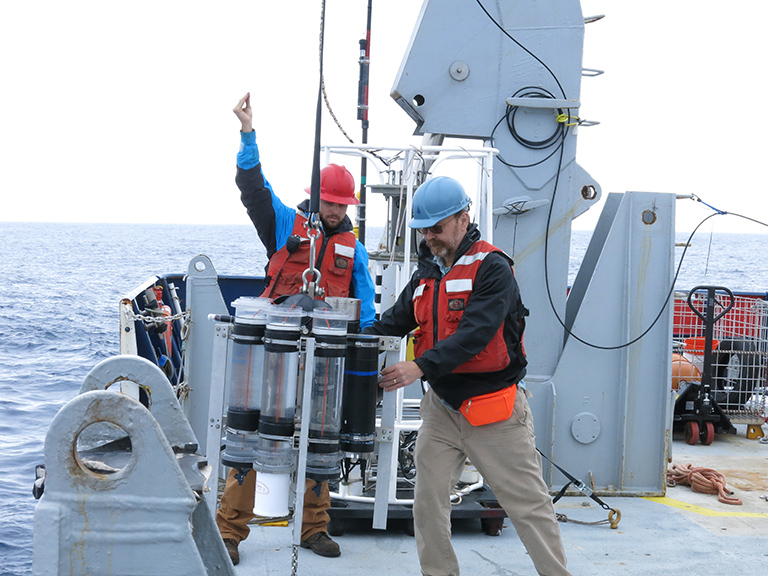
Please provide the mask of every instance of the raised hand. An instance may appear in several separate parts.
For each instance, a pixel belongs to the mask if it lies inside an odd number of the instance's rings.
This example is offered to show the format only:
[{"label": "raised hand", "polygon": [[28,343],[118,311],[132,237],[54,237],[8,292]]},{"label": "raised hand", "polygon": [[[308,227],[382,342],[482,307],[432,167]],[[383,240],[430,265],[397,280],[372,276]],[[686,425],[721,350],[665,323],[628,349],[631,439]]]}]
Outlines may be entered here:
[{"label": "raised hand", "polygon": [[253,130],[252,123],[253,114],[250,104],[250,92],[249,92],[239,100],[233,111],[240,121],[241,123],[241,132],[250,132]]}]

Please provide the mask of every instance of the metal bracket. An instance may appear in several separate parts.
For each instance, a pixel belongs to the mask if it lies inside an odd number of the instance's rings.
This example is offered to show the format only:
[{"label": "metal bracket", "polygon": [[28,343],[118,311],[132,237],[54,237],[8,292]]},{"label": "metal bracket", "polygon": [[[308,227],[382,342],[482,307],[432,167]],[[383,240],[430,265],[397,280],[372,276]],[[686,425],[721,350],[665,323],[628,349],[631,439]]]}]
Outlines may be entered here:
[{"label": "metal bracket", "polygon": [[381,427],[376,430],[377,440],[379,442],[393,442],[394,438],[394,428],[386,427]]},{"label": "metal bracket", "polygon": [[571,109],[580,107],[580,102],[575,100],[550,98],[513,97],[511,97],[506,100],[507,105],[516,107],[527,108],[556,109],[560,109],[564,108]]},{"label": "metal bracket", "polygon": [[399,351],[400,349],[402,339],[400,337],[392,336],[379,336],[379,352]]}]

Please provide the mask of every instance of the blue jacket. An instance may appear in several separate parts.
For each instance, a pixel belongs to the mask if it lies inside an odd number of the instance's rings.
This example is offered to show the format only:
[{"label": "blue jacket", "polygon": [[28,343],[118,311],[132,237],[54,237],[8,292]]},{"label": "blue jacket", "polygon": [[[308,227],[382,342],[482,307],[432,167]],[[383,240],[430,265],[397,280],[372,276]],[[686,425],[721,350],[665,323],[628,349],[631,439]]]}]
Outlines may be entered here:
[{"label": "blue jacket", "polygon": [[[236,182],[241,192],[241,199],[270,258],[285,245],[288,237],[292,234],[297,209],[286,206],[277,196],[263,174],[254,130],[248,133],[241,133],[240,150],[237,157],[237,171]],[[360,324],[361,328],[371,325],[375,318],[374,296],[375,290],[371,275],[368,269],[368,254],[364,246],[356,240],[350,295],[361,300],[361,313]],[[347,215],[337,229],[327,233],[323,230],[325,238],[332,234],[353,230],[351,221]],[[317,255],[318,268],[324,256],[325,243]],[[306,215],[308,208],[308,200],[298,206]]]}]

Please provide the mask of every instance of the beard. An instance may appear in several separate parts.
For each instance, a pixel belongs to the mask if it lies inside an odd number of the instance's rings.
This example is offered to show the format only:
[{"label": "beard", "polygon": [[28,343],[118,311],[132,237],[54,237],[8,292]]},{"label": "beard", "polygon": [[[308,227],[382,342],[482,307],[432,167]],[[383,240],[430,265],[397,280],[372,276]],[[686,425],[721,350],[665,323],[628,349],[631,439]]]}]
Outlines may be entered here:
[{"label": "beard", "polygon": [[452,265],[457,251],[467,230],[456,227],[453,231],[443,235],[439,238],[435,237],[430,238],[427,245],[433,255],[443,261],[444,265]]},{"label": "beard", "polygon": [[328,232],[335,230],[341,224],[342,218],[337,218],[331,217],[330,219],[323,217],[321,221],[325,230],[330,231]]},{"label": "beard", "polygon": [[434,242],[430,244],[428,242],[428,246],[433,256],[443,259],[448,253],[448,247],[441,242]]}]

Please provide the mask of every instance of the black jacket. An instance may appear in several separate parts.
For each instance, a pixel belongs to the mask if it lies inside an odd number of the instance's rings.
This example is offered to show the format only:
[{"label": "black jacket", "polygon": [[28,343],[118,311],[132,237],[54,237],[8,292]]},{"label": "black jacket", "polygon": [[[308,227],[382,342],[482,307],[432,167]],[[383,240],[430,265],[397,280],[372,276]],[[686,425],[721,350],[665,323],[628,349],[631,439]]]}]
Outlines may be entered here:
[{"label": "black jacket", "polygon": [[[237,168],[236,183],[241,192],[241,200],[265,247],[269,259],[285,244],[284,240],[278,244],[278,236],[276,228],[276,215],[272,197],[273,193],[270,186],[266,184],[261,169],[261,163],[250,169]],[[330,235],[346,232],[353,230],[353,224],[346,214],[337,228],[328,232],[323,227],[322,244],[318,249],[317,262],[318,266],[322,261],[327,244],[327,240]],[[309,211],[309,200],[304,200],[297,207],[306,215]],[[291,216],[291,225],[293,220]]]},{"label": "black jacket", "polygon": [[[511,269],[512,260],[500,253],[493,253],[486,258],[478,270],[473,289],[462,318],[455,333],[439,342],[415,361],[436,393],[457,410],[463,401],[471,397],[500,390],[524,378],[526,361],[522,353],[521,342],[526,311],[521,302],[519,289]],[[440,280],[443,275],[423,239],[419,247],[418,268],[392,307],[382,314],[382,318],[364,331],[368,333],[403,337],[417,327],[413,309],[413,294],[421,279],[432,277]],[[504,321],[504,336],[511,360],[507,367],[497,372],[475,373],[452,373],[453,370],[473,357],[486,347],[500,327]],[[481,235],[473,223],[456,252],[456,259],[462,256]]]}]

